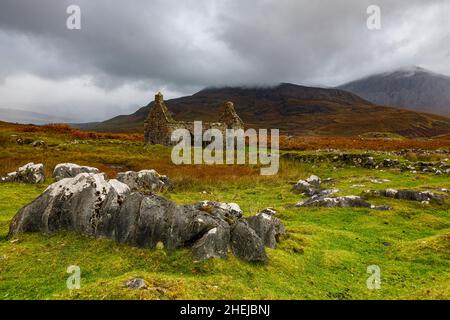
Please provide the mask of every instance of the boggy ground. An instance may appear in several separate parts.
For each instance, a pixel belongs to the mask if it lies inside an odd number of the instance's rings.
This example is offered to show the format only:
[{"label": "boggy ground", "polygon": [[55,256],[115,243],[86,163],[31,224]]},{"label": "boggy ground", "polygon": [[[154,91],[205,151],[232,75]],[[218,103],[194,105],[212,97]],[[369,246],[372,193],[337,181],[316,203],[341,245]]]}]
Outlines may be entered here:
[{"label": "boggy ground", "polygon": [[[394,208],[390,211],[378,211],[362,208],[293,208],[289,206],[304,197],[292,192],[292,183],[313,173],[324,178],[338,179],[332,186],[340,189],[342,195],[359,195],[365,189],[403,188],[419,190],[434,188],[450,188],[450,176],[405,172],[395,169],[368,169],[349,166],[336,167],[333,163],[303,163],[282,159],[279,175],[269,177],[260,177],[258,168],[246,166],[174,166],[170,160],[170,149],[159,146],[144,146],[140,141],[103,139],[75,141],[71,134],[48,132],[23,132],[10,127],[0,131],[0,176],[30,161],[45,163],[49,178],[55,164],[68,161],[97,167],[112,177],[119,171],[153,168],[171,177],[176,189],[163,195],[180,204],[187,204],[206,199],[239,203],[247,216],[267,207],[275,207],[288,232],[276,249],[267,249],[269,260],[267,264],[252,264],[238,260],[231,254],[227,260],[216,259],[198,263],[194,263],[189,249],[178,250],[170,254],[162,250],[141,249],[115,243],[109,240],[95,240],[76,233],[61,233],[50,235],[24,234],[12,239],[6,239],[10,221],[17,211],[36,197],[53,181],[50,177],[43,185],[0,184],[0,299],[299,299],[450,299],[450,200],[438,205],[383,198],[368,199],[374,204],[387,204]],[[381,290],[369,290],[366,285],[368,265],[378,265],[381,269]],[[66,289],[67,269],[71,264],[81,267],[81,288],[77,290]],[[9,137],[13,133],[32,139],[43,139],[49,144],[47,148],[35,148],[29,145],[19,145]],[[123,283],[135,277],[143,277],[149,287],[145,290],[129,290]],[[433,154],[431,160],[445,160],[444,156]],[[373,179],[389,179],[384,183],[372,183]],[[351,186],[362,184],[366,187],[356,188]]]}]

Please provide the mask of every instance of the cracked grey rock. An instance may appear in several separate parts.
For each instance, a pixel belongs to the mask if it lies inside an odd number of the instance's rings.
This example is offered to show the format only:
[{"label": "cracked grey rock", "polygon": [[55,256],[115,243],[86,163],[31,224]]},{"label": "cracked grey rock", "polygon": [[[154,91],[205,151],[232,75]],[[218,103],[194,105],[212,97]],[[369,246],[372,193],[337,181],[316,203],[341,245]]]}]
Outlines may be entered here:
[{"label": "cracked grey rock", "polygon": [[283,225],[280,220],[272,215],[261,212],[254,216],[248,218],[247,220],[249,225],[263,241],[264,245],[271,248],[275,248],[277,244],[280,235],[284,234],[285,230]]},{"label": "cracked grey rock", "polygon": [[231,241],[230,241],[232,252],[233,250],[234,255],[241,259],[248,261],[255,262],[266,262],[268,258],[265,251],[263,241],[257,234],[249,225],[246,220],[239,220],[232,226],[231,231]]},{"label": "cracked grey rock", "polygon": [[212,258],[227,258],[228,248],[230,240],[230,226],[226,223],[222,223],[217,226],[211,229],[207,232],[198,240],[193,244],[192,249],[194,260],[199,261]]}]

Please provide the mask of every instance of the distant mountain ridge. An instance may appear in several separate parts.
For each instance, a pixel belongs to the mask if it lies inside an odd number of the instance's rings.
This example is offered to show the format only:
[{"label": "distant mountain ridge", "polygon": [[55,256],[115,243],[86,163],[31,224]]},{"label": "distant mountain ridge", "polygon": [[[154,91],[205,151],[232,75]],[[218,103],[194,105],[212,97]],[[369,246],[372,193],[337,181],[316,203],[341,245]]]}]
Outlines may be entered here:
[{"label": "distant mountain ridge", "polygon": [[[390,132],[413,137],[426,137],[450,133],[450,119],[445,117],[416,112],[403,109],[375,105],[352,93],[336,88],[317,88],[284,83],[273,87],[258,88],[240,87],[208,88],[200,91],[193,95],[166,101],[167,106],[177,120],[193,121],[194,120],[217,121],[219,105],[225,101],[230,101],[234,102],[236,110],[248,128],[279,128],[282,133],[292,135],[334,135],[349,136],[361,134],[368,132]],[[104,122],[88,125],[77,125],[83,129],[116,132],[143,132],[143,122],[147,116],[152,102],[130,115],[118,116]]]},{"label": "distant mountain ridge", "polygon": [[7,122],[14,123],[29,124],[33,124],[40,125],[52,123],[69,123],[74,121],[73,119],[45,114],[36,112],[6,108],[0,108],[0,120]]},{"label": "distant mountain ridge", "polygon": [[373,75],[339,86],[338,88],[352,92],[373,103],[382,105],[395,106],[442,115],[450,117],[450,77],[432,72],[421,67],[413,66]]}]

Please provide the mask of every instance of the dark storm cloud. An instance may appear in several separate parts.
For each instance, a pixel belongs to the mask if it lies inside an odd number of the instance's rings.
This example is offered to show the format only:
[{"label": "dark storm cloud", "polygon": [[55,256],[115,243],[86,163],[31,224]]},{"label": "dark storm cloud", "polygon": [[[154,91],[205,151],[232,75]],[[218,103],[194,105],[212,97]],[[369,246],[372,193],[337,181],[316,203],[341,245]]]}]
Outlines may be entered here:
[{"label": "dark storm cloud", "polygon": [[[126,6],[107,1],[39,1],[38,9],[33,12],[38,2],[19,1],[20,5],[16,5],[17,1],[8,1],[1,4],[0,27],[15,37],[19,34],[25,34],[31,46],[35,46],[38,51],[49,51],[54,59],[55,67],[26,64],[26,68],[51,76],[58,76],[84,74],[96,74],[105,84],[119,80],[153,79],[182,86],[200,86],[212,81],[219,83],[225,74],[232,71],[238,72],[244,68],[220,40],[216,40],[208,28],[213,25],[214,7],[205,2],[201,5],[195,1],[189,2],[169,3],[165,1],[127,1]],[[79,5],[82,11],[82,30],[78,31],[67,30],[65,26],[66,15],[65,8],[72,3]],[[31,52],[24,52],[24,57],[34,60]]]},{"label": "dark storm cloud", "polygon": [[[1,0],[0,8],[0,107],[35,108],[46,111],[58,106],[58,111],[66,115],[74,104],[79,108],[79,115],[95,119],[129,111],[151,98],[151,92],[162,88],[171,96],[191,93],[205,86],[236,85],[261,85],[289,82],[312,84],[335,85],[369,73],[412,64],[421,65],[442,73],[450,73],[449,53],[449,1],[402,0],[398,1],[333,0],[309,1],[296,0],[224,1],[199,0],[183,1],[143,1],[133,0],[124,2],[76,0]],[[382,12],[382,30],[370,31],[366,28],[366,9],[371,4],[380,5]],[[75,31],[66,29],[66,8],[72,4],[80,5],[82,14],[82,29]],[[30,87],[36,96],[29,101],[15,94]],[[52,93],[54,89],[67,93],[67,99],[50,94],[39,98],[39,91]],[[94,115],[91,107],[94,102],[96,107]]]}]

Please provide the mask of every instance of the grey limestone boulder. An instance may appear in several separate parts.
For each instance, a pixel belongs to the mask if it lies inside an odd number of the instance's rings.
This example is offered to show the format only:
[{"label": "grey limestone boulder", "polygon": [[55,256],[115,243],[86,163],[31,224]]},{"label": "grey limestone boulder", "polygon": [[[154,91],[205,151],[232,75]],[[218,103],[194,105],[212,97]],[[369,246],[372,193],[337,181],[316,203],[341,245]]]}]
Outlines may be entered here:
[{"label": "grey limestone boulder", "polygon": [[130,191],[128,187],[116,181],[108,182],[103,175],[82,173],[74,178],[63,179],[51,185],[35,200],[21,209],[13,219],[10,226],[9,237],[22,232],[35,232],[50,233],[62,230],[79,231],[88,235],[110,237],[114,234],[114,221],[120,209],[123,199]]},{"label": "grey limestone boulder", "polygon": [[310,197],[315,196],[321,196],[330,195],[335,193],[339,191],[338,189],[329,189],[323,188],[320,186],[322,182],[322,181],[319,177],[315,175],[311,175],[310,177],[305,180],[300,180],[293,186],[293,190],[296,192],[303,194]]},{"label": "grey limestone boulder", "polygon": [[350,195],[348,196],[329,197],[327,196],[314,196],[305,200],[299,202],[294,206],[299,207],[319,207],[334,208],[338,207],[342,208],[351,207],[360,207],[373,209],[380,210],[389,210],[390,208],[386,206],[378,206],[372,205],[362,198],[358,196]]},{"label": "grey limestone boulder", "polygon": [[388,189],[384,190],[370,190],[365,193],[367,195],[377,196],[381,196],[391,198],[402,200],[406,200],[422,202],[428,202],[432,201],[436,202],[440,202],[448,198],[444,195],[442,195],[429,191],[402,190],[392,189]]},{"label": "grey limestone boulder", "polygon": [[23,232],[31,232],[52,233],[66,230],[79,232],[97,238],[108,238],[117,242],[145,248],[156,248],[161,244],[169,251],[184,247],[191,248],[194,259],[198,261],[217,257],[226,258],[229,248],[238,257],[247,261],[268,261],[264,246],[275,247],[278,235],[285,231],[281,221],[273,216],[274,210],[266,210],[258,215],[247,220],[242,217],[242,211],[237,204],[205,201],[190,205],[179,205],[157,194],[146,194],[139,192],[132,192],[128,185],[115,179],[107,180],[103,174],[81,173],[75,177],[63,179],[51,185],[37,198],[17,212],[10,225],[9,238]]},{"label": "grey limestone boulder", "polygon": [[232,252],[233,250],[234,255],[241,259],[248,261],[257,262],[266,262],[268,258],[266,254],[263,241],[257,234],[249,225],[246,220],[240,220],[234,224],[231,229],[231,237],[230,241]]},{"label": "grey limestone boulder", "polygon": [[45,182],[45,169],[43,164],[35,164],[31,162],[19,168],[17,171],[9,173],[7,176],[0,178],[0,182],[18,182],[34,184],[41,183]]}]

